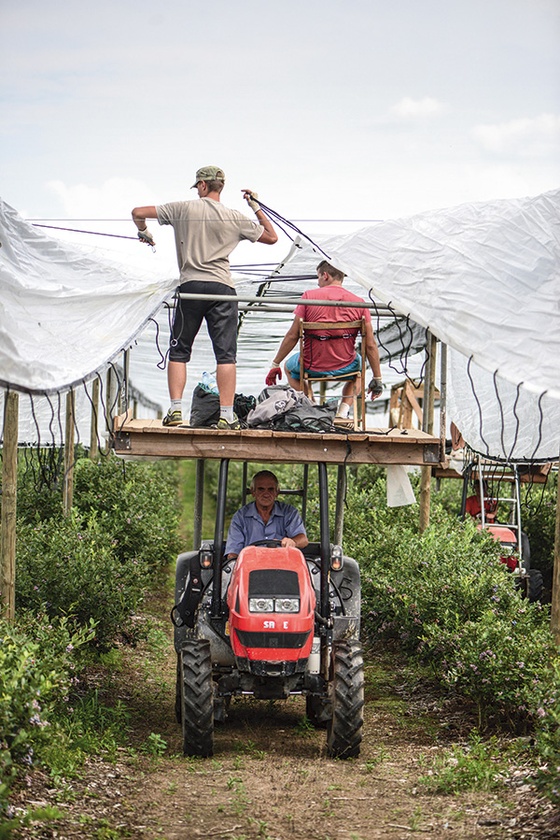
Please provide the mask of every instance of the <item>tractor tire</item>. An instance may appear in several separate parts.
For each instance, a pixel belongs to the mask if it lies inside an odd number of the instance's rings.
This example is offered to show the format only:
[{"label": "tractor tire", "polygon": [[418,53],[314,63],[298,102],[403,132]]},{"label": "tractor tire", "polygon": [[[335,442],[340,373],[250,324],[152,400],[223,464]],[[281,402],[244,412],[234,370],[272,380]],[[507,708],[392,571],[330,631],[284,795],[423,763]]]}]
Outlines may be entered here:
[{"label": "tractor tire", "polygon": [[332,652],[332,679],[330,694],[332,705],[332,716],[327,725],[327,752],[329,757],[345,759],[359,756],[362,737],[364,696],[364,677],[362,648],[359,642],[351,640],[334,641]]},{"label": "tractor tire", "polygon": [[330,698],[326,698],[315,695],[308,695],[306,698],[306,715],[310,723],[317,729],[326,729],[330,720],[332,719],[332,703]]},{"label": "tractor tire", "polygon": [[180,653],[181,691],[181,712],[184,756],[208,757],[213,755],[214,718],[214,706],[212,668],[209,641],[204,639],[192,639],[184,642]]},{"label": "tractor tire", "polygon": [[176,682],[175,707],[175,714],[176,722],[180,725],[182,725],[182,680],[181,661],[181,657],[179,654],[177,657]]},{"label": "tractor tire", "polygon": [[525,532],[521,532],[521,549],[522,563],[524,568],[528,571],[531,569],[530,563],[530,556],[531,558],[530,545],[528,536]]},{"label": "tractor tire", "polygon": [[537,602],[541,600],[544,588],[542,571],[536,569],[530,569],[529,573],[527,597],[530,602]]}]

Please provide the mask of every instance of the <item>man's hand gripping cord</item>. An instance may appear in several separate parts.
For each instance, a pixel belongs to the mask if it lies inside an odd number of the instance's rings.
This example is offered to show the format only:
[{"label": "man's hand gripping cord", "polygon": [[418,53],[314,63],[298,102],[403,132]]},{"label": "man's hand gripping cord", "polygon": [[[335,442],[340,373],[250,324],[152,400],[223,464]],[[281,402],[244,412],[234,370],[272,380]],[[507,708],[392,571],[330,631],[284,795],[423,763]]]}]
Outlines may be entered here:
[{"label": "man's hand gripping cord", "polygon": [[138,237],[140,241],[145,243],[155,249],[155,242],[152,235],[147,227],[142,230],[138,230]]}]

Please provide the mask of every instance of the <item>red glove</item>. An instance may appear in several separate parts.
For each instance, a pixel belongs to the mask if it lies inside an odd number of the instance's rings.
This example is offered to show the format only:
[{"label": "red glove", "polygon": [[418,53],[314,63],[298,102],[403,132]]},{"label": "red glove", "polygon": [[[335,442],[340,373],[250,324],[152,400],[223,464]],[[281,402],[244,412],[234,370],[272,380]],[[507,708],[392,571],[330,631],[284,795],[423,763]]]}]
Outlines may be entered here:
[{"label": "red glove", "polygon": [[277,379],[282,379],[282,371],[280,367],[272,367],[269,371],[268,375],[266,377],[265,381],[267,386],[272,386],[276,385]]}]

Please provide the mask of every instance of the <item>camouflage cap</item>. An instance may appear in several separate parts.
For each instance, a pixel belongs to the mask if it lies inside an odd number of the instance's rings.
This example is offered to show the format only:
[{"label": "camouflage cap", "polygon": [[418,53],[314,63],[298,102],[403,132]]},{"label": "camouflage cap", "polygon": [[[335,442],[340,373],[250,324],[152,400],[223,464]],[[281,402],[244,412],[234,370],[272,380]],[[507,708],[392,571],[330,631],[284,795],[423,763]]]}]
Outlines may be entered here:
[{"label": "camouflage cap", "polygon": [[221,168],[214,166],[206,166],[197,170],[195,178],[197,178],[191,188],[195,188],[199,181],[209,181],[216,180],[225,182],[225,174]]}]

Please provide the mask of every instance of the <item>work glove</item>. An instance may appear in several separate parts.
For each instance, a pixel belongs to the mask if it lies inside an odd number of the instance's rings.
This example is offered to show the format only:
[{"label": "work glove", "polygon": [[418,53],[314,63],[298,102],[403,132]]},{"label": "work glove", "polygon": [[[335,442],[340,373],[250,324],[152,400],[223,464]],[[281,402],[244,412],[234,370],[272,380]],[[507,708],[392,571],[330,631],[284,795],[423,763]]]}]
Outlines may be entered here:
[{"label": "work glove", "polygon": [[281,368],[277,366],[270,369],[268,374],[265,380],[267,386],[272,386],[276,385],[277,379],[282,379],[282,372]]},{"label": "work glove", "polygon": [[371,381],[368,386],[368,392],[370,395],[372,400],[380,396],[383,391],[383,383],[381,378],[374,377]]},{"label": "work glove", "polygon": [[155,242],[152,235],[149,231],[147,227],[143,230],[138,230],[138,237],[140,241],[145,243],[151,246],[155,246]]},{"label": "work glove", "polygon": [[255,213],[261,209],[260,205],[257,200],[259,195],[255,192],[246,189],[244,192],[244,197],[250,207]]}]

